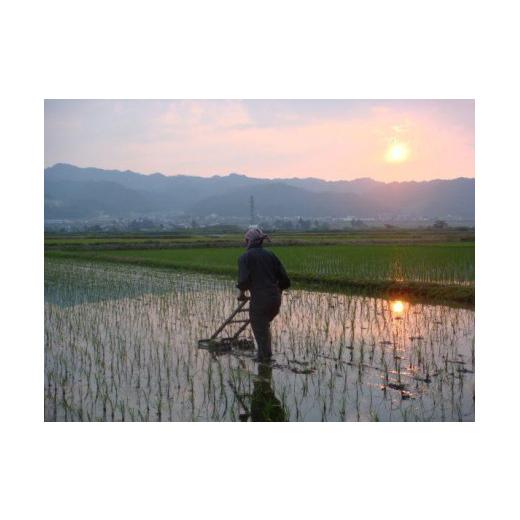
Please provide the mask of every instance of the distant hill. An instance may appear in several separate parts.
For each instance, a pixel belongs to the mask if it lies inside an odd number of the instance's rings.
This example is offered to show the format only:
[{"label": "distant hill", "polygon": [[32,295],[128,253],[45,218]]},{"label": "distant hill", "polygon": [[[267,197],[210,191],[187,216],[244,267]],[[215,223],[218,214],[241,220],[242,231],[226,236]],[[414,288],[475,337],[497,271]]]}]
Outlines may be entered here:
[{"label": "distant hill", "polygon": [[233,173],[225,176],[201,177],[181,175],[166,176],[159,173],[145,175],[129,171],[106,170],[94,168],[81,168],[66,164],[57,164],[45,170],[45,219],[82,219],[102,214],[121,217],[142,216],[154,214],[176,214],[236,216],[247,216],[249,212],[249,196],[254,195],[257,213],[264,216],[341,217],[391,217],[402,216],[435,218],[450,216],[473,220],[475,208],[475,179],[463,178],[422,182],[400,182],[384,183],[365,178],[348,181],[326,181],[314,178],[268,179],[257,179]]},{"label": "distant hill", "polygon": [[255,206],[262,215],[294,217],[300,216],[307,217],[345,217],[350,216],[369,217],[391,211],[383,202],[374,203],[367,198],[353,193],[326,191],[320,192],[312,191],[279,182],[273,182],[255,187],[254,192],[252,192],[250,187],[245,187],[223,194],[203,199],[189,208],[190,212],[197,215],[203,215],[216,214],[226,216],[247,215],[249,211],[249,197],[252,193],[255,199]]}]

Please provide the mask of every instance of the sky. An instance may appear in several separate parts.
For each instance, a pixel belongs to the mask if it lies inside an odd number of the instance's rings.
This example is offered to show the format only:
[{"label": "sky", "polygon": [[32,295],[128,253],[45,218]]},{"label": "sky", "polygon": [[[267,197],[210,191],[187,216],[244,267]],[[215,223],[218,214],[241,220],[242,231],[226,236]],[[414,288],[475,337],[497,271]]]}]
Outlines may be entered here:
[{"label": "sky", "polygon": [[45,167],[62,162],[84,167],[126,170],[149,174],[212,176],[234,173],[260,178],[314,177],[327,180],[349,180],[367,176],[383,182],[474,177],[474,100],[45,100]]}]

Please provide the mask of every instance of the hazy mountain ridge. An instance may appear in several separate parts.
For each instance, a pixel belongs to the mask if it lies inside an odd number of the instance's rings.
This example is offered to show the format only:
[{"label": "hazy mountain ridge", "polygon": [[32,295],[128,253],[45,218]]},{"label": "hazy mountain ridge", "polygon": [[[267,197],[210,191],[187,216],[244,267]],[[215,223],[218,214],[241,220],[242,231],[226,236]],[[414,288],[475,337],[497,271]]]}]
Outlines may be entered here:
[{"label": "hazy mountain ridge", "polygon": [[45,219],[86,218],[102,213],[114,216],[132,216],[164,213],[201,215],[216,214],[224,216],[247,216],[249,212],[249,196],[254,195],[257,214],[267,216],[338,217],[393,217],[397,216],[434,217],[452,216],[473,219],[475,206],[474,195],[475,183],[473,178],[442,180],[382,183],[368,178],[351,180],[329,181],[313,178],[259,179],[237,174],[223,176],[201,177],[184,175],[168,176],[159,173],[144,175],[130,171],[104,170],[96,168],[81,168],[66,164],[57,164],[45,170]]},{"label": "hazy mountain ridge", "polygon": [[256,187],[252,194],[250,187],[241,188],[222,195],[218,195],[204,199],[190,208],[190,212],[196,215],[220,214],[224,216],[247,215],[249,211],[249,195],[254,194],[255,206],[262,215],[294,217],[300,216],[311,217],[345,217],[349,216],[366,217],[372,217],[375,211],[380,213],[384,210],[389,210],[383,205],[369,207],[367,199],[352,193],[343,193],[327,191],[319,192],[314,192],[286,184],[281,181]]}]

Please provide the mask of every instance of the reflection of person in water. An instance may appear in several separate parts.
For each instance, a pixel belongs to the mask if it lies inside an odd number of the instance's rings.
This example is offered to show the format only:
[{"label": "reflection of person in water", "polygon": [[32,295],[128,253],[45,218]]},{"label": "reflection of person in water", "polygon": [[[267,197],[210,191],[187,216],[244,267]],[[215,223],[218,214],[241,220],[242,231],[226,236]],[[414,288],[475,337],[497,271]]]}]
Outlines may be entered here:
[{"label": "reflection of person in water", "polygon": [[271,385],[272,383],[272,367],[264,363],[258,363],[258,375],[254,382],[251,404],[251,417],[252,421],[263,422],[281,422],[286,421],[285,412],[280,402],[275,395]]}]

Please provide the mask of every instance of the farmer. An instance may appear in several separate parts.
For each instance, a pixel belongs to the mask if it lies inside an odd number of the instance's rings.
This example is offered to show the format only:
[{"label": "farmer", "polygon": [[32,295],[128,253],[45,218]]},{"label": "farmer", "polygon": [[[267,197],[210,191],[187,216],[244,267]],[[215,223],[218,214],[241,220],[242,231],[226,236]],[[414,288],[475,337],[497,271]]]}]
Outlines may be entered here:
[{"label": "farmer", "polygon": [[249,228],[245,235],[245,240],[247,251],[241,255],[238,261],[239,270],[237,287],[241,291],[238,300],[242,301],[246,298],[245,291],[249,289],[251,297],[249,314],[258,349],[257,361],[269,361],[272,355],[270,323],[278,313],[280,308],[282,291],[290,287],[290,281],[283,266],[274,253],[263,249],[263,241],[270,238],[258,227],[254,226]]}]

